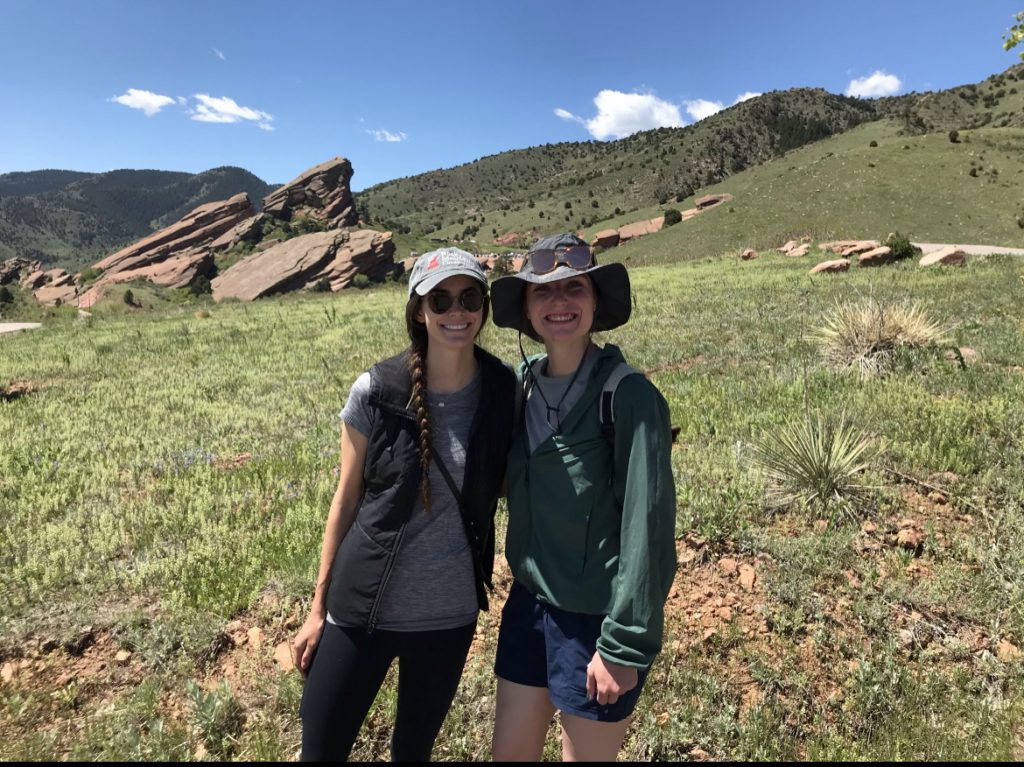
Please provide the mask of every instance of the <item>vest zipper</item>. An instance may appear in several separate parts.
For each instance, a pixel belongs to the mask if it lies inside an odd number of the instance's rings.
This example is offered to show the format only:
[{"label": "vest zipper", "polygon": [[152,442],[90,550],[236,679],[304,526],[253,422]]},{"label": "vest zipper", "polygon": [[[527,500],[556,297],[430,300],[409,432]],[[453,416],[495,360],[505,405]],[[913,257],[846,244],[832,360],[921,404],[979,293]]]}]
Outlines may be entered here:
[{"label": "vest zipper", "polygon": [[393,567],[399,549],[404,536],[406,524],[403,524],[396,538],[395,544],[389,555],[384,574],[371,610],[368,621],[367,634],[372,634],[377,622],[377,613]]}]

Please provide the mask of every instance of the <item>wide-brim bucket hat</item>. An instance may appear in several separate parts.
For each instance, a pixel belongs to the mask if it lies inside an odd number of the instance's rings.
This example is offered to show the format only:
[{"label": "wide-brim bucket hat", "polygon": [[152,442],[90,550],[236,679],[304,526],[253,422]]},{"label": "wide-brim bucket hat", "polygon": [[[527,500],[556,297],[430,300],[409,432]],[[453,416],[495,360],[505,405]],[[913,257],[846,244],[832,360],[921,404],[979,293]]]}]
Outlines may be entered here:
[{"label": "wide-brim bucket hat", "polygon": [[[610,330],[626,323],[629,319],[632,307],[630,282],[627,270],[622,263],[597,264],[592,258],[590,266],[584,269],[576,269],[560,263],[551,271],[537,275],[528,254],[521,270],[516,274],[500,278],[491,285],[492,316],[496,326],[517,329],[539,343],[543,341],[526,317],[524,310],[524,292],[528,283],[541,284],[555,282],[584,274],[591,279],[596,295],[596,309],[591,332]],[[542,238],[530,248],[529,254],[541,250],[556,250],[579,246],[587,247],[587,243],[574,234],[560,234]]]}]

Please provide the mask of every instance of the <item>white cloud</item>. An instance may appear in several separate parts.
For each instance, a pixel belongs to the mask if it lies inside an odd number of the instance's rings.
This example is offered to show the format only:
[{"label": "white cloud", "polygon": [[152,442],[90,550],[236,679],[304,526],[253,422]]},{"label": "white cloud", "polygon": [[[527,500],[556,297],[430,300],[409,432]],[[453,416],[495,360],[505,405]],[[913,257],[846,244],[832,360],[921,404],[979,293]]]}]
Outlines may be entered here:
[{"label": "white cloud", "polygon": [[378,130],[366,129],[367,133],[374,136],[375,140],[379,142],[389,142],[387,143],[401,142],[407,139],[407,136],[404,132],[400,131],[393,133],[387,130]]},{"label": "white cloud", "polygon": [[153,116],[164,107],[175,103],[175,99],[148,91],[131,88],[123,94],[110,100],[133,109],[141,110],[149,117]]},{"label": "white cloud", "polygon": [[223,61],[226,61],[226,57],[224,53],[217,48],[213,46],[212,51],[216,57]]},{"label": "white cloud", "polygon": [[733,103],[735,105],[762,95],[762,92],[752,92],[748,91],[743,93],[739,95]]},{"label": "white cloud", "polygon": [[192,115],[191,119],[202,122],[219,123],[234,123],[244,120],[257,122],[260,128],[267,130],[275,130],[271,124],[274,118],[266,112],[238,105],[234,100],[228,97],[212,97],[206,94],[194,94],[199,103]]},{"label": "white cloud", "polygon": [[583,118],[579,117],[564,109],[560,108],[556,108],[553,113],[562,120],[577,122],[585,125],[586,122]]},{"label": "white cloud", "polygon": [[663,127],[682,127],[685,123],[680,114],[678,106],[660,99],[651,94],[625,93],[612,90],[603,90],[593,99],[598,111],[596,116],[584,123],[591,135],[600,140],[611,138],[619,139],[640,131]]},{"label": "white cloud", "polygon": [[848,96],[863,98],[873,98],[893,95],[899,92],[903,86],[899,78],[879,70],[867,77],[852,80],[845,93]]},{"label": "white cloud", "polygon": [[712,101],[704,99],[685,101],[686,111],[696,122],[702,120],[724,109],[724,104],[719,101]]}]

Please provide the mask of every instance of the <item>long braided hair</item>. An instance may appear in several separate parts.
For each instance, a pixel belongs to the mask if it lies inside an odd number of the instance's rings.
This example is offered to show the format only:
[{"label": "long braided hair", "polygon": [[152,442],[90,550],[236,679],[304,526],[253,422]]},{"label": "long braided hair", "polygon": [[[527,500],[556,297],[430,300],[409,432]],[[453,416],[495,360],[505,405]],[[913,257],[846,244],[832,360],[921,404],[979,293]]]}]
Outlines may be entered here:
[{"label": "long braided hair", "polygon": [[[431,459],[431,437],[429,408],[427,402],[427,358],[428,336],[425,324],[416,318],[424,300],[421,296],[414,294],[407,303],[405,315],[407,332],[410,339],[410,345],[408,351],[408,364],[412,382],[411,405],[416,414],[416,421],[419,432],[420,464],[422,477],[421,492],[424,509],[430,513],[430,497],[429,467]],[[489,314],[489,301],[486,288],[480,286],[485,296],[481,321],[477,337],[486,324]]]}]

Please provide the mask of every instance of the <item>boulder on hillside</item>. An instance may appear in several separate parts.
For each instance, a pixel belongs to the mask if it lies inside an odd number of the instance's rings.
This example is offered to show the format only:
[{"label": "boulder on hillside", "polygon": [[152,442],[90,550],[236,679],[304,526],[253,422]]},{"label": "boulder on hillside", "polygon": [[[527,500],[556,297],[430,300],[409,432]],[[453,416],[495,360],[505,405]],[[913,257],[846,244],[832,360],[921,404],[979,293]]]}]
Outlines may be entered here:
[{"label": "boulder on hillside", "polygon": [[600,247],[605,249],[615,247],[619,244],[620,237],[618,229],[605,229],[597,232],[590,243],[592,247]]},{"label": "boulder on hillside", "polygon": [[947,247],[924,255],[919,261],[919,266],[923,267],[938,264],[953,266],[964,266],[966,259],[966,253],[956,246],[946,246]]},{"label": "boulder on hillside", "polygon": [[295,237],[239,261],[212,281],[213,297],[217,301],[230,297],[249,300],[276,293],[313,286],[321,280],[327,280],[332,290],[339,290],[349,285],[356,274],[362,273],[373,279],[380,279],[394,269],[394,246],[390,233],[382,233],[371,230],[332,230]]},{"label": "boulder on hillside", "polygon": [[750,260],[757,259],[758,255],[757,251],[748,248],[743,251],[741,255],[741,260]]},{"label": "boulder on hillside", "polygon": [[877,240],[862,240],[849,245],[839,252],[845,258],[847,258],[879,248],[880,244]]},{"label": "boulder on hillside", "polygon": [[799,243],[795,240],[789,240],[783,245],[777,248],[776,247],[777,252],[787,255],[794,249],[798,247]]},{"label": "boulder on hillside", "polygon": [[786,252],[786,255],[790,257],[802,257],[808,254],[811,248],[810,244],[804,243],[805,244],[797,245]]},{"label": "boulder on hillside", "polygon": [[681,211],[681,217],[682,221],[686,221],[700,214],[700,210],[696,208],[692,208]]},{"label": "boulder on hillside", "polygon": [[660,216],[652,219],[632,223],[619,228],[618,231],[620,244],[634,238],[658,232],[663,228],[664,222],[664,216]]},{"label": "boulder on hillside", "polygon": [[134,270],[207,245],[241,221],[252,216],[255,212],[247,194],[241,193],[225,201],[212,202],[199,206],[177,222],[97,262],[94,267],[104,272],[96,285],[109,283],[112,277],[121,272]]},{"label": "boulder on hillside", "polygon": [[727,192],[722,194],[711,194],[703,196],[695,200],[694,205],[697,210],[703,211],[721,204],[732,200],[733,196]]},{"label": "boulder on hillside", "polygon": [[858,259],[858,266],[863,267],[871,267],[878,266],[890,263],[893,259],[891,247],[886,246],[882,246],[861,254]]},{"label": "boulder on hillside", "polygon": [[837,259],[819,263],[810,270],[808,274],[831,273],[844,272],[848,270],[850,266],[850,261],[846,259]]},{"label": "boulder on hillside", "polygon": [[292,181],[274,191],[263,200],[263,212],[276,218],[286,220],[306,216],[324,222],[329,230],[357,225],[357,217],[349,185],[353,171],[350,161],[341,157],[335,157],[308,170]]},{"label": "boulder on hillside", "polygon": [[203,248],[186,252],[157,263],[118,273],[104,277],[83,293],[78,303],[78,307],[87,309],[94,305],[100,294],[102,286],[139,280],[145,280],[159,286],[171,288],[187,288],[200,276],[211,277],[215,267],[213,254]]}]

